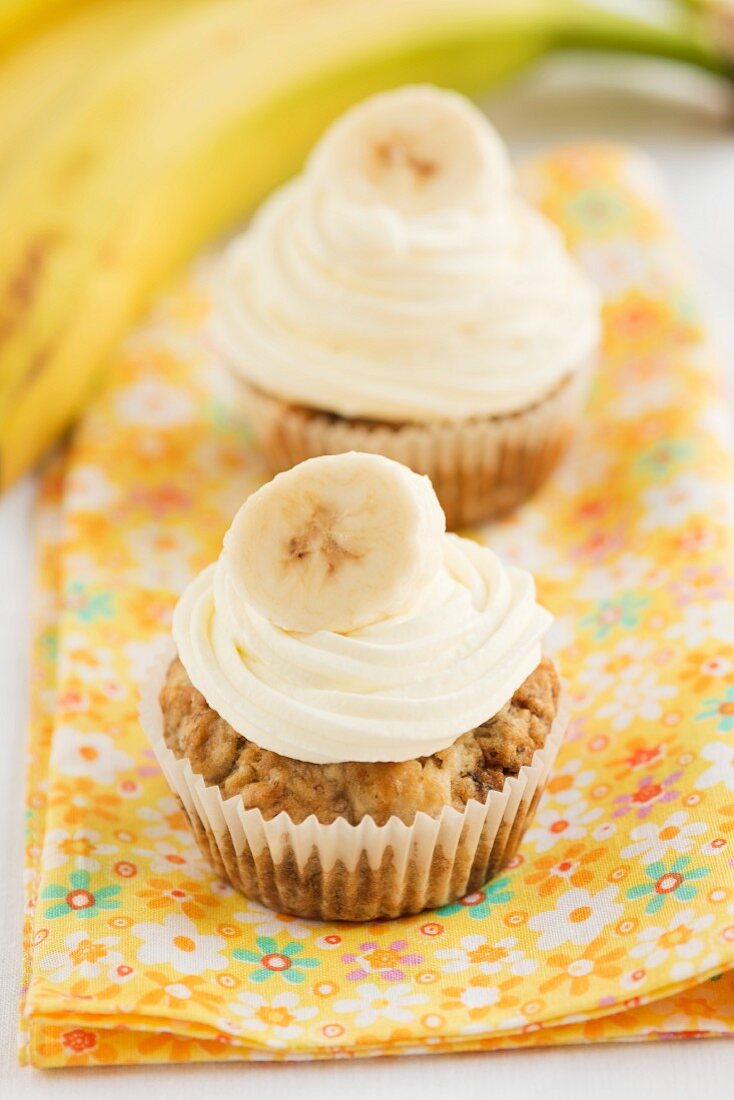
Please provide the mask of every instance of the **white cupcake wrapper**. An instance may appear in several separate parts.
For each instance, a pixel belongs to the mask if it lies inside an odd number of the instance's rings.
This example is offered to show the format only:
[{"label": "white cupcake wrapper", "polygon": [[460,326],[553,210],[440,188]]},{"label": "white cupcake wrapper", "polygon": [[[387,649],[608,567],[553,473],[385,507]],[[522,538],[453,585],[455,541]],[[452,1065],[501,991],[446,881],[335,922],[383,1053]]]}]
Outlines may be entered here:
[{"label": "white cupcake wrapper", "polygon": [[308,458],[353,450],[382,454],[430,477],[443,508],[449,529],[482,522],[518,506],[546,480],[568,445],[582,408],[597,359],[590,357],[571,371],[555,390],[537,403],[513,414],[436,423],[395,425],[336,418],[322,412],[290,405],[241,381],[243,413],[250,421],[257,443],[274,471],[287,469]]},{"label": "white cupcake wrapper", "polygon": [[437,818],[418,811],[411,826],[394,817],[381,826],[368,816],[355,826],[342,819],[322,825],[314,815],[295,825],[285,811],[267,821],[259,809],[245,809],[240,795],[224,798],[217,785],[208,786],[186,758],[179,759],[165,744],[159,695],[176,649],[168,643],[150,668],[141,689],[139,716],[166,778],[184,806],[203,854],[238,890],[278,910],[302,916],[356,921],[398,916],[440,906],[480,887],[511,859],[532,816],[563,737],[568,719],[562,702],[543,748],[536,750],[530,765],[522,766],[517,777],[507,778],[501,791],[490,791],[485,804],[470,800],[462,813],[447,805]]}]

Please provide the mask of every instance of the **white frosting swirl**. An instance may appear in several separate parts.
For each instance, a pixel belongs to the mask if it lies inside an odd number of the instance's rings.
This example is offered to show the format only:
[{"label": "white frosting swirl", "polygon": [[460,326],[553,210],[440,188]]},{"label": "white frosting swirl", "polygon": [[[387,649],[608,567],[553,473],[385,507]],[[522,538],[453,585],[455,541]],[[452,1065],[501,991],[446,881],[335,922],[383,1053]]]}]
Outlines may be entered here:
[{"label": "white frosting swirl", "polygon": [[[316,148],[303,174],[274,194],[261,208],[251,227],[226,253],[215,284],[212,338],[219,350],[253,385],[284,400],[349,416],[391,421],[425,422],[509,413],[537,402],[591,356],[599,340],[599,305],[595,289],[567,253],[557,228],[512,192],[510,173],[501,144],[485,117],[461,96],[429,88],[411,88],[372,99],[345,115]],[[436,156],[448,165],[431,201],[407,201],[399,187],[379,189],[353,166],[361,143],[374,142],[387,112],[444,123]]]},{"label": "white frosting swirl", "polygon": [[320,763],[348,761],[400,761],[431,755],[496,714],[541,660],[540,641],[552,617],[536,603],[534,581],[527,571],[505,566],[491,550],[454,535],[444,535],[444,564],[410,612],[346,634],[323,631],[309,635],[290,633],[274,625],[238,597],[223,558],[202,572],[185,591],[175,610],[173,629],[179,655],[191,681],[208,702],[237,732],[264,748],[294,759]]}]

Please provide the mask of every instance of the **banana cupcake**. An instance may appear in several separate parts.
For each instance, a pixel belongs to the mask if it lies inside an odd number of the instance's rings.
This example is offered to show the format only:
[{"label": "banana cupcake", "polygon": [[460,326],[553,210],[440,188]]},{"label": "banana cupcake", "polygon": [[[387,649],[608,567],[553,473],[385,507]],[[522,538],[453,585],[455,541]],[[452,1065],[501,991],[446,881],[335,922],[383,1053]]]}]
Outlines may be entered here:
[{"label": "banana cupcake", "polygon": [[451,528],[487,519],[520,503],[544,481],[564,450],[576,420],[599,340],[599,303],[595,289],[566,251],[559,231],[515,193],[506,149],[485,116],[461,95],[426,85],[379,94],[347,112],[320,140],[301,175],[275,193],[261,208],[249,229],[228,248],[214,276],[211,334],[215,349],[242,377],[247,411],[258,440],[273,469],[282,470],[312,456],[355,450],[375,452],[400,461],[431,478]]},{"label": "banana cupcake", "polygon": [[170,783],[181,799],[205,857],[243,893],[280,910],[303,916],[358,921],[418,912],[477,889],[511,859],[529,821],[563,733],[557,672],[541,654],[541,640],[552,618],[536,601],[533,578],[521,569],[505,567],[490,549],[446,532],[443,513],[428,479],[383,456],[347,453],[311,459],[276,477],[247,500],[231,524],[219,560],[194,579],[176,606],[173,628],[177,654],[167,654],[144,691],[140,716]]}]

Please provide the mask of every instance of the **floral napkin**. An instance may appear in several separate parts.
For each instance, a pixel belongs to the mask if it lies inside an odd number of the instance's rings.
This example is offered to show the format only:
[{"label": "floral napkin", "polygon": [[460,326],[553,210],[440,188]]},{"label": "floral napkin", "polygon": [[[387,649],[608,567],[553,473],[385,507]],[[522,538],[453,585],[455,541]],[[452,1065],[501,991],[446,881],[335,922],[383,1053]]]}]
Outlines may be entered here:
[{"label": "floral napkin", "polygon": [[317,923],[271,912],[235,893],[204,862],[136,721],[136,685],[168,628],[175,599],[191,576],[216,556],[223,532],[244,496],[266,477],[240,414],[236,386],[210,356],[198,335],[207,309],[207,268],[197,270],[166,299],[121,353],[108,386],[43,480],[38,515],[38,570],[28,785],[27,913],[21,1059],[37,1066],[419,1053],[544,1044],[726,1034],[734,1028],[734,536],[734,466],[721,373],[707,342],[684,259],[667,222],[650,168],[637,154],[605,146],[562,149],[525,170],[525,191],[556,222],[605,295],[605,346],[593,397],[572,452],[547,488],[516,517],[472,534],[537,573],[541,599],[557,616],[551,643],[569,686],[574,719],[537,816],[511,866],[486,888],[432,913],[365,926]]}]

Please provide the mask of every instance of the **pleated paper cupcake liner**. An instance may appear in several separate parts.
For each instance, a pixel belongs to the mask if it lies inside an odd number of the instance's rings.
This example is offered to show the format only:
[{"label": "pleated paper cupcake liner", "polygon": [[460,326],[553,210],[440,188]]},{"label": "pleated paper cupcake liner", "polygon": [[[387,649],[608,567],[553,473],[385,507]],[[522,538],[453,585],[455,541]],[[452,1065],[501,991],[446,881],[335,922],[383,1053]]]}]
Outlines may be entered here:
[{"label": "pleated paper cupcake liner", "polygon": [[521,504],[546,480],[566,450],[579,417],[593,368],[587,361],[571,372],[549,396],[524,410],[508,415],[429,424],[393,424],[340,418],[301,406],[293,406],[242,381],[244,406],[258,445],[274,472],[285,470],[308,458],[353,450],[382,454],[429,476],[445,512],[449,530],[490,519]]},{"label": "pleated paper cupcake liner", "polygon": [[447,805],[437,818],[418,811],[411,826],[394,816],[380,826],[367,816],[356,826],[340,818],[329,824],[320,823],[314,815],[296,825],[284,811],[267,821],[258,808],[245,809],[241,796],[224,798],[217,785],[207,785],[186,758],[178,758],[165,744],[163,715],[158,698],[176,649],[168,646],[151,668],[141,690],[140,718],[166,778],[183,805],[203,856],[240,892],[282,913],[327,920],[364,921],[401,916],[440,906],[477,890],[511,861],[532,818],[563,737],[567,720],[562,700],[544,746],[535,751],[531,764],[522,767],[517,777],[507,778],[501,791],[490,791],[485,803],[470,799],[462,813]]}]

